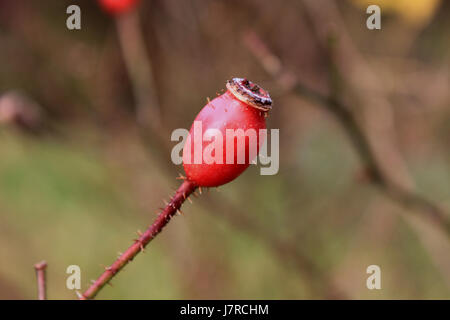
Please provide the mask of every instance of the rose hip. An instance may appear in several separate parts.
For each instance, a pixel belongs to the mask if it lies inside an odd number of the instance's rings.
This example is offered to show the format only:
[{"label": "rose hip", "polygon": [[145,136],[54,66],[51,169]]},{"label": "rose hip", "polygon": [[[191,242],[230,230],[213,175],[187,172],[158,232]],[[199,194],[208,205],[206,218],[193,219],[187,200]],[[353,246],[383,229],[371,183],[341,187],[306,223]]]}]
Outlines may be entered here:
[{"label": "rose hip", "polygon": [[[225,140],[214,149],[222,151],[222,163],[192,163],[186,160],[195,158],[195,150],[189,147],[187,141],[195,135],[195,124],[201,124],[205,133],[209,128],[226,137],[226,129],[240,130],[255,129],[256,131],[266,128],[265,117],[273,104],[268,93],[257,85],[245,79],[234,78],[227,83],[227,91],[207,104],[196,117],[183,150],[183,163],[187,176],[170,201],[162,210],[151,226],[135,240],[131,246],[115,260],[85,292],[78,297],[83,300],[94,298],[102,288],[140,252],[158,235],[180,209],[185,200],[199,187],[219,186],[232,180],[238,176],[249,166],[250,162],[255,155],[251,155],[249,148],[249,139],[246,139],[245,144],[237,143],[237,138],[227,146]],[[245,162],[241,163],[236,162],[238,151],[245,154]],[[202,138],[199,147],[202,153],[208,148],[210,141],[204,143]],[[257,135],[257,152],[259,152],[259,146],[265,141]],[[230,157],[234,162],[230,164],[225,162],[231,152],[235,152]]]},{"label": "rose hip", "polygon": [[[207,187],[220,186],[233,180],[241,174],[250,164],[254,159],[259,151],[260,146],[264,143],[264,136],[259,135],[260,129],[266,129],[265,117],[272,106],[272,101],[267,91],[246,79],[235,78],[227,82],[227,91],[206,104],[196,117],[183,150],[183,164],[188,180],[201,187]],[[202,134],[213,128],[222,136],[221,149],[222,155],[217,157],[223,161],[208,162],[203,159],[195,162],[195,143],[200,140],[202,156],[205,150],[216,138],[206,141],[201,137],[197,137],[199,131],[195,131],[195,126],[201,124]],[[244,138],[246,143],[239,143],[237,135],[231,137],[234,141],[229,144],[225,143],[229,134],[231,128],[236,133],[239,128],[244,132],[249,129],[253,129],[256,134],[256,153],[252,152],[251,145],[252,141],[247,134]],[[245,161],[238,161],[238,154],[245,154]],[[216,149],[211,155],[217,156]],[[227,157],[233,161],[227,161]]]},{"label": "rose hip", "polygon": [[107,12],[114,15],[118,15],[127,11],[134,7],[138,1],[139,0],[99,0],[99,2],[102,8]]}]

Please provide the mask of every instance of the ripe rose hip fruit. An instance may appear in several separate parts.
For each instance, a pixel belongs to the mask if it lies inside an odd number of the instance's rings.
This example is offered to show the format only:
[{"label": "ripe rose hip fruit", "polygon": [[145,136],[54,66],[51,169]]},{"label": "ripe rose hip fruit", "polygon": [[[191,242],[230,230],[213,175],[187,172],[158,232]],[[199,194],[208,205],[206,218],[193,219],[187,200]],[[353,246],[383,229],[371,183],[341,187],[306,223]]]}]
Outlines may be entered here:
[{"label": "ripe rose hip fruit", "polygon": [[116,15],[123,13],[134,7],[138,1],[139,0],[99,0],[99,2],[102,8],[107,12],[111,14]]},{"label": "ripe rose hip fruit", "polygon": [[[183,150],[183,165],[188,180],[201,187],[209,187],[220,186],[233,180],[237,177],[247,168],[257,155],[261,146],[264,142],[265,135],[260,136],[260,129],[266,129],[265,117],[272,106],[272,101],[267,91],[246,79],[234,78],[227,82],[227,91],[206,104],[195,119]],[[226,143],[229,133],[231,128],[236,133],[238,128],[243,132],[249,129],[254,129],[256,142],[253,138],[253,148],[249,136],[239,138],[235,135],[228,138],[230,143]],[[220,146],[209,154],[215,157],[213,161],[195,160],[197,153],[197,160],[199,154],[203,155],[206,148],[216,141]],[[205,141],[201,136],[209,129],[213,129],[214,134],[210,139]],[[222,136],[222,141],[217,139],[216,133]],[[201,133],[197,130],[201,123]],[[245,162],[241,157],[245,153]],[[237,161],[239,153],[241,161]],[[227,162],[227,157],[233,160]]]}]

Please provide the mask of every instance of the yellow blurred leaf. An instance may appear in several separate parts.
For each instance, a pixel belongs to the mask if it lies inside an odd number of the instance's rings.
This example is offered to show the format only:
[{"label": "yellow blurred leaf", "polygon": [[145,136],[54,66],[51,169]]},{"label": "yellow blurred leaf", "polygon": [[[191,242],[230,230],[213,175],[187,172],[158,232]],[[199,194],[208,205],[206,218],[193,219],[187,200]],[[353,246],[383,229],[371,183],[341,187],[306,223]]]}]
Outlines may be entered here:
[{"label": "yellow blurred leaf", "polygon": [[427,23],[434,15],[441,1],[442,0],[352,0],[350,1],[359,7],[366,9],[370,5],[378,5],[381,9],[381,13],[392,13],[399,16],[407,23],[419,27]]}]

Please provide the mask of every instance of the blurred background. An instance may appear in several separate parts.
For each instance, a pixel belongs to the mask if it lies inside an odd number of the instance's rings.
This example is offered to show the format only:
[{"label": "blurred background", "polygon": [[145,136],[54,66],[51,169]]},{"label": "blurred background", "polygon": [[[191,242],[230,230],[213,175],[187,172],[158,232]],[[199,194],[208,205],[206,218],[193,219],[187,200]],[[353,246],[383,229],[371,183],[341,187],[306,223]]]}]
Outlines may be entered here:
[{"label": "blurred background", "polygon": [[[447,221],[450,210],[450,114],[449,75],[450,49],[450,0],[368,1],[295,0],[275,1],[248,0],[208,1],[147,0],[121,14],[112,15],[101,9],[96,1],[48,1],[0,0],[0,299],[36,299],[35,262],[46,259],[49,299],[76,299],[75,292],[66,288],[66,268],[73,264],[81,266],[83,290],[132,242],[138,229],[145,230],[181,181],[174,179],[184,170],[170,161],[170,133],[177,128],[188,128],[208,97],[214,98],[231,77],[247,77],[269,91],[275,103],[268,120],[268,128],[280,128],[280,169],[278,175],[260,176],[258,167],[252,166],[238,179],[218,189],[213,188],[184,206],[184,215],[175,217],[166,229],[98,295],[98,299],[433,299],[450,299],[450,239]],[[66,29],[66,8],[73,3],[81,7],[81,30]],[[378,4],[381,8],[381,30],[367,30],[367,5]],[[366,289],[367,267],[374,264],[381,267],[381,290]]]}]

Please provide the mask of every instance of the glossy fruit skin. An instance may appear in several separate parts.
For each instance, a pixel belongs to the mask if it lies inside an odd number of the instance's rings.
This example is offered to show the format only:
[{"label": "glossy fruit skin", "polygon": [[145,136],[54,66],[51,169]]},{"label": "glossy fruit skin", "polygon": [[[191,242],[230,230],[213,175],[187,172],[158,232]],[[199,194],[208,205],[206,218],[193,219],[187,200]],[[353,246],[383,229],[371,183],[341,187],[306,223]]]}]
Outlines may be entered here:
[{"label": "glossy fruit skin", "polygon": [[[187,179],[193,182],[198,186],[203,187],[216,187],[232,181],[242,173],[250,164],[253,159],[249,159],[249,140],[246,136],[245,147],[245,163],[239,164],[237,161],[238,147],[243,147],[243,145],[237,143],[237,138],[234,138],[234,160],[233,164],[226,164],[226,157],[227,152],[226,143],[226,129],[241,129],[246,130],[253,127],[258,133],[260,129],[266,129],[266,121],[265,123],[266,112],[256,108],[240,100],[228,89],[225,93],[217,97],[204,106],[194,121],[202,122],[202,129],[203,133],[210,128],[218,129],[222,134],[223,138],[223,159],[222,163],[215,163],[207,164],[203,160],[201,164],[194,164],[194,151],[193,143],[190,144],[190,150],[186,143],[183,152],[183,164]],[[257,153],[264,142],[257,134]],[[202,151],[212,142],[210,141],[202,141]],[[194,124],[189,133],[192,142],[194,138],[193,135]],[[191,162],[187,164],[187,160],[190,155]]]},{"label": "glossy fruit skin", "polygon": [[138,1],[139,0],[98,0],[99,3],[103,9],[104,10],[110,14],[114,15],[118,15],[123,13],[129,10],[134,7]]}]

